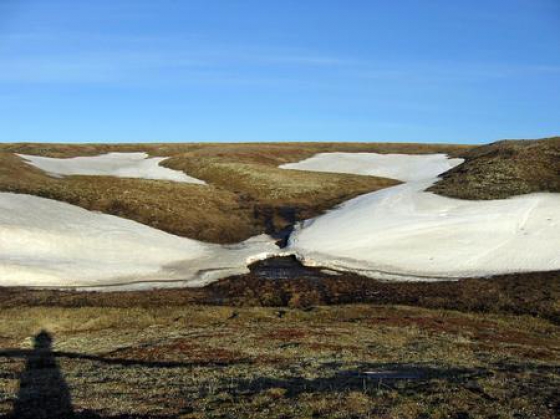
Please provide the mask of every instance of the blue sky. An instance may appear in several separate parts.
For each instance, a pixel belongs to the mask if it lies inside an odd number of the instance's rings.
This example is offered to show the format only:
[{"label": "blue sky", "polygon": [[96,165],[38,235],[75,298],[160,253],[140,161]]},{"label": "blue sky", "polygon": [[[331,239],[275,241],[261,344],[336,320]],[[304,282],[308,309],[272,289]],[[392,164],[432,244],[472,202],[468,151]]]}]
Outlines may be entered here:
[{"label": "blue sky", "polygon": [[102,142],[179,141],[374,141],[447,142],[486,142],[504,138],[537,138],[560,134],[560,0],[280,0],[0,0],[0,141]]}]

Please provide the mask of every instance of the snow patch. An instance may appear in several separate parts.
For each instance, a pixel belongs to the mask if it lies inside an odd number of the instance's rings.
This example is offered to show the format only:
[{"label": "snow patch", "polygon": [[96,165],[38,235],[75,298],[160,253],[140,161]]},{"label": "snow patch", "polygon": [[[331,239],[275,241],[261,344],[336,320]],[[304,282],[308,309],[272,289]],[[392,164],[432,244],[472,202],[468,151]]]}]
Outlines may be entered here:
[{"label": "snow patch", "polygon": [[[320,160],[309,159],[317,170],[352,172],[352,161],[356,162],[354,173],[387,176],[402,180],[417,179],[407,183],[358,197],[319,217],[301,223],[291,236],[287,250],[293,252],[306,265],[350,271],[377,278],[391,280],[449,280],[465,277],[478,277],[517,272],[560,270],[560,194],[538,193],[502,200],[486,201],[471,201],[447,198],[424,191],[437,180],[436,175],[460,163],[460,159],[446,159],[444,155],[414,156],[414,164],[410,167],[406,158],[387,156],[381,160],[378,155],[367,158],[361,152],[355,160],[346,153],[332,153],[331,157],[319,154]],[[392,161],[393,168],[384,167],[386,161]],[[374,166],[374,162],[381,162],[381,166]]]},{"label": "snow patch", "polygon": [[274,254],[278,249],[273,239],[265,235],[257,236],[232,246],[205,243],[172,235],[136,222],[109,215],[91,212],[69,204],[25,194],[0,193],[0,286],[72,287],[86,287],[90,289],[105,289],[109,286],[122,289],[147,288],[166,286],[201,286],[227,276],[249,272],[247,266],[253,261]]},{"label": "snow patch", "polygon": [[310,158],[294,163],[285,164],[278,167],[285,169],[365,175],[390,178],[406,182],[432,178],[461,163],[463,159],[448,159],[446,154],[411,155],[401,154],[355,153],[336,152],[338,153],[320,153]]},{"label": "snow patch", "polygon": [[66,158],[53,158],[21,154],[17,154],[28,163],[54,176],[80,175],[101,176],[110,176],[128,178],[136,178],[173,181],[178,182],[198,184],[205,184],[205,182],[185,174],[185,173],[160,166],[161,162],[167,159],[162,157],[149,157],[147,153],[140,152],[136,153],[119,153],[115,152],[97,156]]}]

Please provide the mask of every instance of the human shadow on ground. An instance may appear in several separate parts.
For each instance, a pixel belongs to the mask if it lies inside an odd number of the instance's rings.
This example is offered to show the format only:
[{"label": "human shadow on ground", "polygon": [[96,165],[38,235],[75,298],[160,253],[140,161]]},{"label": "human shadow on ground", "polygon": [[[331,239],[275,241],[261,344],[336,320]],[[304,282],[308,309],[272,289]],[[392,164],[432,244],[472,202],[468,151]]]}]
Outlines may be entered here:
[{"label": "human shadow on ground", "polygon": [[70,392],[67,384],[61,372],[56,359],[52,352],[52,337],[46,331],[42,331],[34,337],[34,346],[27,357],[25,369],[21,375],[19,391],[13,410],[13,417],[27,419],[38,419],[56,417],[72,417],[73,411]]},{"label": "human shadow on ground", "polygon": [[[43,330],[34,337],[33,344],[33,349],[27,350],[17,349],[0,351],[0,357],[13,358],[22,358],[26,360],[25,367],[19,378],[19,389],[13,407],[12,413],[4,416],[0,415],[0,419],[99,419],[103,418],[126,419],[146,419],[151,418],[166,419],[173,416],[161,416],[128,414],[113,416],[103,416],[91,411],[82,411],[76,412],[73,407],[70,390],[58,363],[57,358],[63,357],[68,358],[76,358],[103,362],[111,364],[136,365],[134,362],[126,363],[130,360],[108,359],[74,353],[57,352],[52,349],[53,338],[48,332]],[[158,363],[153,367],[160,367],[165,366],[174,367],[179,365],[165,365],[165,363]]]}]

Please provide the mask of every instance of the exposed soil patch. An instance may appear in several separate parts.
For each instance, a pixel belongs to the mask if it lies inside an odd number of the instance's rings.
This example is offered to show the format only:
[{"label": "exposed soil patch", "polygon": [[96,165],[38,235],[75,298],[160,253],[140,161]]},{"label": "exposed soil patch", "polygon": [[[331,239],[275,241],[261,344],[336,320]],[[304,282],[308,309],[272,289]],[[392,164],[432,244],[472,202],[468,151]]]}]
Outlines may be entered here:
[{"label": "exposed soil patch", "polygon": [[331,275],[316,268],[303,267],[292,257],[270,259],[252,264],[250,274],[231,277],[197,289],[190,288],[123,292],[94,292],[35,290],[16,288],[4,288],[0,290],[0,308],[23,306],[49,306],[86,307],[90,306],[127,307],[141,306],[145,307],[172,306],[190,304],[207,304],[229,306],[311,307],[317,305],[360,303],[379,304],[399,304],[466,311],[523,314],[538,316],[560,323],[560,271],[506,275],[489,278],[466,279],[452,282],[384,282],[348,273]]},{"label": "exposed soil patch", "polygon": [[277,207],[267,206],[262,206],[256,205],[254,212],[255,219],[260,220],[265,228],[264,232],[277,240],[277,244],[281,249],[287,246],[289,238],[294,229],[295,223],[299,220],[305,219],[306,215],[311,213],[310,209],[300,208],[292,206],[281,206]]}]

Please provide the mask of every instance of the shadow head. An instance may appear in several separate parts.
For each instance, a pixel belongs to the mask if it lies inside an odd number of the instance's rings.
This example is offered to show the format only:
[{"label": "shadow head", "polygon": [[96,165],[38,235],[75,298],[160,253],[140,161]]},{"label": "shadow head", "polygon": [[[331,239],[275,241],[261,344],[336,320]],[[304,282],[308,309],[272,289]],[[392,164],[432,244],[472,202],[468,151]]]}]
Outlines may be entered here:
[{"label": "shadow head", "polygon": [[53,340],[51,334],[44,330],[41,330],[34,338],[34,348],[37,349],[43,349],[41,350],[51,349]]}]

